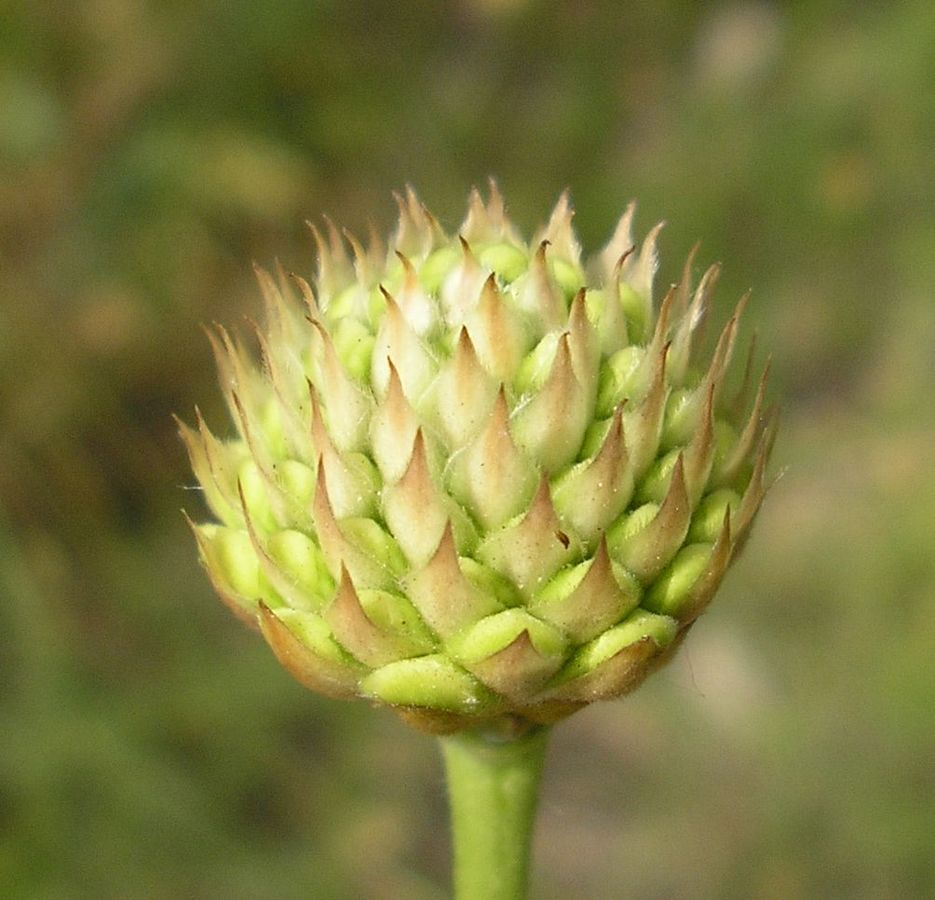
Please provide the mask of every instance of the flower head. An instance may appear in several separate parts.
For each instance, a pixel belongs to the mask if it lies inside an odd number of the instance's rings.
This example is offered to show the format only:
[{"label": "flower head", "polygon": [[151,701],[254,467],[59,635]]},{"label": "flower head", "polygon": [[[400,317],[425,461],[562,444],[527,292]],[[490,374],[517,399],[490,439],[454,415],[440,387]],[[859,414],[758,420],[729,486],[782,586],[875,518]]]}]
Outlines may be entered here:
[{"label": "flower head", "polygon": [[724,327],[708,360],[699,359],[700,334],[719,268],[712,265],[693,288],[691,253],[680,282],[654,303],[657,227],[635,248],[630,205],[604,250],[585,263],[571,224],[573,210],[563,195],[541,232],[527,245],[506,215],[494,185],[486,202],[472,192],[466,219],[455,237],[448,236],[411,190],[397,198],[400,220],[387,250],[375,236],[366,247],[326,219],[324,234],[312,225],[320,259],[314,284],[258,270],[268,322],[256,331],[263,365],[255,365],[244,343],[219,327],[211,336],[237,437],[224,442],[213,435],[199,415],[196,428],[181,426],[193,466],[217,523],[193,525],[203,562],[218,593],[238,615],[258,626],[283,665],[310,689],[339,698],[361,697],[392,706],[419,728],[443,733],[483,723],[552,723],[590,702],[626,694],[668,656],[709,601],[746,537],[766,489],[765,469],[776,427],[764,404],[766,372],[753,390],[749,357],[737,392],[725,388],[744,300]]}]

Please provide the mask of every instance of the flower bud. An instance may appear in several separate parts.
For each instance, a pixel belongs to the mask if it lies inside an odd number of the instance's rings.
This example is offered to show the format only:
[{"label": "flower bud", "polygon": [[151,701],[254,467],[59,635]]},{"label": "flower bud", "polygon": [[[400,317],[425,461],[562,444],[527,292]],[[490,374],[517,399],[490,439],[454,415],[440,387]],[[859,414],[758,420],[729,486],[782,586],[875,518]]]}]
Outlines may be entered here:
[{"label": "flower bud", "polygon": [[494,185],[486,202],[474,191],[460,232],[448,237],[411,190],[397,198],[400,220],[387,248],[375,240],[368,247],[331,225],[312,228],[320,256],[314,283],[257,272],[270,320],[257,331],[263,364],[252,363],[244,345],[221,330],[211,336],[237,435],[225,443],[202,422],[181,431],[215,522],[193,526],[200,554],[216,590],[238,615],[257,624],[280,661],[302,683],[321,694],[386,703],[422,730],[445,732],[508,721],[511,728],[555,721],[596,700],[620,696],[639,684],[704,609],[747,536],[766,489],[766,464],[775,433],[775,417],[765,409],[765,372],[750,406],[726,389],[743,300],[705,360],[697,333],[720,269],[713,265],[693,288],[691,254],[682,279],[658,305],[652,296],[659,226],[636,248],[631,233],[634,207],[627,208],[607,248],[584,262],[566,195],[528,245],[508,218]]}]

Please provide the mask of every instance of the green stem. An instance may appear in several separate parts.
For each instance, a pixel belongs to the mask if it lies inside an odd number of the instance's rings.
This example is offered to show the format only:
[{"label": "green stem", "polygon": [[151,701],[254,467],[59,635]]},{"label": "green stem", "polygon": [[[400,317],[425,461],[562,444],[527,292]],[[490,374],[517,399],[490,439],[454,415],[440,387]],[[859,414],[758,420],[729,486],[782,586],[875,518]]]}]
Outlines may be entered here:
[{"label": "green stem", "polygon": [[537,728],[517,738],[503,739],[485,733],[467,732],[441,738],[451,809],[455,900],[522,900],[526,897],[531,840],[538,796],[538,789],[549,732],[549,728]]}]

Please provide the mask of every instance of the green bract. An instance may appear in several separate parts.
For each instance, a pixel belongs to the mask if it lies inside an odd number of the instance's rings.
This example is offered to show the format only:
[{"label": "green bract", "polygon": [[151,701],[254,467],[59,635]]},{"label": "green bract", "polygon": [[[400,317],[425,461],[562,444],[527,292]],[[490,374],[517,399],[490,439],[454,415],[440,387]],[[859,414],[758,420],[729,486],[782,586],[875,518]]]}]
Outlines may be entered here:
[{"label": "green bract", "polygon": [[690,256],[682,279],[655,308],[652,296],[658,226],[634,249],[629,207],[606,248],[585,265],[571,225],[572,212],[565,196],[529,246],[517,234],[493,185],[486,204],[475,191],[458,237],[450,238],[411,192],[398,199],[399,222],[388,253],[375,238],[366,249],[352,235],[312,228],[320,252],[316,284],[257,272],[267,306],[267,327],[256,331],[264,365],[254,365],[243,343],[220,328],[212,336],[237,438],[221,442],[198,417],[197,429],[181,426],[195,470],[218,524],[194,525],[201,556],[218,594],[238,613],[259,627],[281,662],[308,688],[337,698],[361,697],[391,705],[418,727],[443,733],[483,723],[515,727],[553,722],[588,703],[626,693],[667,656],[708,602],[746,536],[763,496],[774,418],[764,412],[765,372],[749,408],[750,362],[738,393],[723,388],[743,301],[722,331],[709,361],[697,364],[698,335],[719,268],[712,266],[693,289]]}]

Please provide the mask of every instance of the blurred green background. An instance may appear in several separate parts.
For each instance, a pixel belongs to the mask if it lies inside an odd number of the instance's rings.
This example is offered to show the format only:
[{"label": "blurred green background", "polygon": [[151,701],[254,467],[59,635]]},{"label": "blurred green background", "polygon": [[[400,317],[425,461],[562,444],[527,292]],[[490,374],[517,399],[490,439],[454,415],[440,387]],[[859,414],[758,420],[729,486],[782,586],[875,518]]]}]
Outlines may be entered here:
[{"label": "blurred green background", "polygon": [[693,241],[703,239],[699,262],[724,261],[718,314],[754,287],[747,318],[771,352],[785,419],[774,459],[785,472],[768,499],[749,548],[678,661],[629,699],[584,711],[557,730],[545,779],[533,891],[535,898],[917,898],[935,896],[935,401],[935,8],[929,0],[890,3],[465,0],[442,2],[26,0],[3,3],[0,24],[0,896],[16,898],[432,899],[447,896],[446,808],[436,747],[386,713],[316,698],[292,682],[259,639],[240,627],[213,598],[178,508],[202,511],[170,413],[200,405],[214,424],[225,420],[202,322],[238,323],[259,305],[250,260],[312,272],[315,258],[302,221],[326,212],[353,229],[392,227],[390,190],[412,182],[450,230],[460,222],[467,189],[496,174],[514,217],[527,233],[545,217],[563,187],[571,187],[585,246],[600,247],[629,198],[640,198],[640,232],[664,217],[661,283],[674,279]]}]

